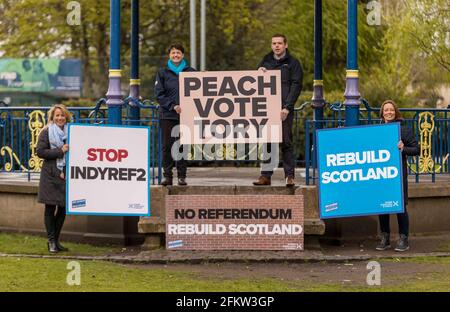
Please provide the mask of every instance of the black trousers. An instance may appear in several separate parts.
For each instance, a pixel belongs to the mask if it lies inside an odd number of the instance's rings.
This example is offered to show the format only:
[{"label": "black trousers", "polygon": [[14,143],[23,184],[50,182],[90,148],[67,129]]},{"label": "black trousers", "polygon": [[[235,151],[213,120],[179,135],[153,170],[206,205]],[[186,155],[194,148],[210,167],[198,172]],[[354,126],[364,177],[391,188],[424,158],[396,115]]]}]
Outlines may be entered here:
[{"label": "black trousers", "polygon": [[[406,204],[405,207],[405,212],[403,213],[399,213],[397,214],[397,218],[399,230],[399,234],[403,234],[407,236],[409,235],[409,218],[408,214],[406,210]],[[390,233],[390,217],[389,213],[384,215],[379,215],[380,231],[386,233]]]},{"label": "black trousers", "polygon": [[[163,171],[164,177],[169,178],[173,177],[172,169],[175,165],[177,169],[177,174],[178,178],[186,178],[187,168],[186,160],[182,156],[181,160],[176,161],[175,162],[171,152],[174,144],[179,138],[179,131],[177,131],[177,135],[173,137],[171,134],[174,127],[179,125],[179,120],[174,120],[160,119],[160,128],[162,132],[162,159]],[[179,153],[183,153],[183,146],[181,146],[180,149],[176,149]]]},{"label": "black trousers", "polygon": [[66,211],[65,206],[61,206],[51,205],[45,204],[45,210],[44,217],[45,225],[47,233],[48,240],[58,240],[65,220],[66,215]]},{"label": "black trousers", "polygon": [[[295,178],[295,162],[293,144],[293,134],[292,129],[293,127],[294,113],[290,112],[287,117],[282,123],[282,142],[280,145],[283,157],[283,165],[285,176]],[[264,170],[264,165],[271,161],[263,161],[263,170],[261,171],[261,175],[269,178],[273,175],[273,170]],[[267,152],[271,153],[270,143],[266,145]],[[278,167],[278,162],[277,164],[273,164]]]}]

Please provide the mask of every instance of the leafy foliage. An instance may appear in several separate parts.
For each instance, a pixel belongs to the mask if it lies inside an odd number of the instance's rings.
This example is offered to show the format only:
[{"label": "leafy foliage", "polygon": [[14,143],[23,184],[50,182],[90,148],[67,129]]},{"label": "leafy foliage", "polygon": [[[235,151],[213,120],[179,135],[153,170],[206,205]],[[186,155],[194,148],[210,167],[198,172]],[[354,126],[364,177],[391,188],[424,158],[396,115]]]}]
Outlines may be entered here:
[{"label": "leafy foliage", "polygon": [[[450,17],[448,0],[402,0],[396,1],[378,0],[382,9],[382,25],[372,26],[367,22],[367,15],[371,13],[368,4],[375,1],[359,1],[358,16],[358,51],[361,95],[376,104],[387,98],[395,99],[402,106],[414,106],[420,98],[433,101],[438,95],[438,86],[450,81]],[[0,3],[0,55],[7,57],[44,57],[55,56],[80,58],[83,63],[84,96],[91,98],[103,97],[107,91],[109,50],[109,1],[81,0],[81,26],[70,26],[66,21],[68,11],[65,0],[5,0]],[[270,51],[270,39],[272,34],[280,32],[287,34],[290,51],[301,60],[304,68],[304,90],[312,90],[313,72],[313,62],[314,0],[288,0],[284,1],[266,0],[208,0],[207,5],[207,44],[206,53],[208,70],[229,70],[254,69],[263,55]],[[189,61],[189,0],[140,1],[140,70],[142,83],[141,92],[145,99],[152,96],[155,72],[167,59],[167,47],[176,40],[188,47],[186,57]],[[346,51],[347,45],[347,1],[323,0],[323,68],[326,96],[329,101],[341,100],[345,84]],[[130,60],[130,10],[131,0],[122,0],[121,27],[123,82],[126,89]],[[197,1],[197,18],[199,31],[200,1]]]}]

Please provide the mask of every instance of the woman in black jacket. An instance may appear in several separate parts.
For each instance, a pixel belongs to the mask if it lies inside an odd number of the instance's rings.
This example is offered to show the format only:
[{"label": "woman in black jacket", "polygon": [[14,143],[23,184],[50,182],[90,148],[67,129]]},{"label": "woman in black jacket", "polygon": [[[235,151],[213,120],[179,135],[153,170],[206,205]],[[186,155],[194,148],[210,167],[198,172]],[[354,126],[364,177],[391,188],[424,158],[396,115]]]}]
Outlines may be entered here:
[{"label": "woman in black jacket", "polygon": [[[168,48],[169,58],[166,66],[162,68],[157,72],[155,86],[155,92],[156,98],[159,104],[159,110],[160,128],[162,132],[162,158],[164,179],[161,184],[165,186],[173,184],[173,175],[172,171],[175,161],[171,153],[172,147],[177,139],[179,139],[179,129],[174,130],[177,135],[172,136],[172,130],[180,124],[179,117],[181,110],[179,100],[179,73],[183,71],[194,71],[196,70],[189,66],[184,58],[184,47],[180,44],[173,44]],[[176,162],[178,185],[187,185],[186,180],[186,175],[187,171],[186,160],[182,158]],[[182,146],[180,151],[177,149],[182,154]]]},{"label": "woman in black jacket", "polygon": [[[401,127],[401,139],[397,145],[401,152],[402,156],[403,189],[404,199],[404,213],[398,213],[397,217],[399,229],[399,240],[395,251],[407,251],[409,247],[408,237],[409,233],[409,217],[406,209],[408,200],[407,160],[407,156],[414,156],[419,154],[420,150],[417,142],[411,129],[403,125]],[[380,109],[380,116],[383,123],[396,122],[400,122],[403,120],[399,110],[395,102],[391,100],[386,100],[382,105]],[[379,219],[382,238],[376,249],[379,250],[385,250],[390,248],[390,225],[389,220],[390,214],[379,215]]]},{"label": "woman in black jacket", "polygon": [[68,249],[62,246],[59,242],[59,238],[64,222],[66,213],[65,206],[65,196],[66,192],[65,177],[65,154],[69,148],[67,141],[67,123],[70,118],[70,114],[64,105],[56,104],[48,111],[48,122],[47,126],[43,128],[39,135],[37,145],[37,156],[44,159],[41,171],[38,194],[38,202],[45,204],[45,214],[44,218],[48,241],[48,249],[50,253],[56,253],[60,251],[68,251]]}]

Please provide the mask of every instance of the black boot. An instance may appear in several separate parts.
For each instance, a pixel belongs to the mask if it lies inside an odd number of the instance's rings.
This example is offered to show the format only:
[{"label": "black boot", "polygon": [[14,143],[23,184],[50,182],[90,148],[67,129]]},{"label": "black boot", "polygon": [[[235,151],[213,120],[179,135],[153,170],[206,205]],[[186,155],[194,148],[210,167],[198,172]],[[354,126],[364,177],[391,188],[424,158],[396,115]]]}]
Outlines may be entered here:
[{"label": "black boot", "polygon": [[400,234],[400,237],[396,249],[395,247],[395,251],[397,251],[401,252],[409,250],[410,246],[409,248],[408,236],[403,234]]},{"label": "black boot", "polygon": [[187,183],[184,177],[180,177],[179,179],[178,177],[178,185],[182,186],[186,186],[187,184]]},{"label": "black boot", "polygon": [[173,178],[171,177],[165,177],[161,183],[161,185],[166,186],[173,185]]},{"label": "black boot", "polygon": [[51,253],[58,253],[59,251],[58,247],[57,246],[55,241],[53,240],[49,240],[47,244],[48,246],[48,251]]},{"label": "black boot", "polygon": [[69,249],[60,244],[59,240],[58,240],[54,242],[56,243],[55,244],[59,252],[60,251],[66,252],[70,250]]},{"label": "black boot", "polygon": [[46,215],[44,218],[45,225],[47,233],[48,241],[47,246],[48,244],[48,251],[51,253],[57,253],[58,249],[56,245],[55,232],[56,234],[55,217],[51,215],[49,216]]},{"label": "black boot", "polygon": [[376,250],[382,251],[391,248],[390,241],[390,234],[388,233],[382,232],[384,233],[381,233],[382,238],[379,244],[377,245]]},{"label": "black boot", "polygon": [[56,246],[59,251],[69,251],[69,249],[60,244],[60,235],[65,219],[65,207],[58,207],[58,212],[56,216],[55,227],[55,242]]}]

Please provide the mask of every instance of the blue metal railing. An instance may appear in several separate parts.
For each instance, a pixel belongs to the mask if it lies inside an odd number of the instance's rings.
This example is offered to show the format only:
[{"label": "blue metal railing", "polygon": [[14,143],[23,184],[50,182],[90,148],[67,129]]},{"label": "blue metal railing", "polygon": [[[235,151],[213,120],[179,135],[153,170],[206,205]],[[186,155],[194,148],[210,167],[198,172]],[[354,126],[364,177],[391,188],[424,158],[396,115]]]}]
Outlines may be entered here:
[{"label": "blue metal railing", "polygon": [[[33,136],[29,126],[30,114],[37,109],[46,113],[51,107],[0,107],[0,148],[7,147],[15,154],[11,157],[6,150],[2,149],[0,156],[0,172],[28,172],[29,178],[32,170],[29,165],[30,158],[32,153],[30,141]],[[345,108],[341,102],[327,103],[324,112],[324,120],[313,121],[313,110],[310,102],[305,102],[299,107],[295,109],[293,129],[294,141],[294,150],[297,167],[305,167],[306,184],[314,184],[317,178],[314,133],[317,128],[332,128],[344,126],[345,120]],[[434,127],[431,137],[431,151],[434,167],[432,171],[427,173],[420,172],[419,157],[412,157],[408,158],[409,166],[409,173],[415,176],[415,181],[419,182],[421,176],[428,175],[434,182],[437,174],[450,173],[448,155],[450,151],[450,132],[449,125],[450,109],[402,108],[400,110],[405,118],[405,122],[414,132],[418,141],[420,140],[419,133],[419,113],[428,112],[434,117]],[[162,142],[157,111],[158,105],[150,100],[141,101],[129,97],[124,99],[124,104],[122,112],[122,123],[126,125],[146,125],[150,127],[151,142],[150,151],[151,170],[150,175],[152,184],[160,184],[161,178],[162,156],[161,158]],[[81,123],[105,124],[108,119],[108,111],[106,105],[106,99],[99,99],[94,107],[69,107],[69,111],[73,114],[73,121]],[[244,165],[256,166],[260,161],[247,157],[242,159],[210,161],[203,156],[202,160],[189,160],[190,165],[206,165],[223,163],[227,162],[235,166]],[[380,122],[378,114],[379,109],[372,107],[362,98],[363,107],[360,111],[360,124],[375,124]],[[134,121],[131,117],[130,110],[131,106],[138,106],[140,110],[140,119]],[[7,168],[9,163],[12,168]],[[246,146],[246,152],[250,149]]]},{"label": "blue metal railing", "polygon": [[[32,153],[31,141],[33,136],[33,125],[29,123],[43,123],[47,118],[47,111],[52,107],[0,107],[0,172],[28,173],[29,181],[33,170],[29,163]],[[150,178],[152,184],[159,184],[161,180],[161,134],[159,130],[159,121],[157,117],[157,105],[147,101],[148,105],[141,103],[132,102],[141,108],[141,117],[137,124],[142,125],[150,126]],[[94,107],[68,107],[69,110],[73,117],[72,122],[80,123],[101,124],[106,124],[108,119],[108,111],[106,105],[106,99],[99,99]],[[130,119],[129,110],[131,99],[125,99],[123,118],[123,124],[136,124],[135,120]],[[44,115],[30,116],[35,111],[42,111]]]}]

